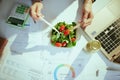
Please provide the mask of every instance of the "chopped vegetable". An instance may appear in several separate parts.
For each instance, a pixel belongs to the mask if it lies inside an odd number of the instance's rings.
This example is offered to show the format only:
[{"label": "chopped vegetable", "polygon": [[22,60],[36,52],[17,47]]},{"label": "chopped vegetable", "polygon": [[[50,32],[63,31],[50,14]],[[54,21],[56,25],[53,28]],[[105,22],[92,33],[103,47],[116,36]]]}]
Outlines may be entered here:
[{"label": "chopped vegetable", "polygon": [[62,43],[58,42],[57,43],[56,41],[55,46],[60,47],[62,46]]},{"label": "chopped vegetable", "polygon": [[76,38],[72,37],[74,38],[71,38],[72,43],[73,42],[76,41]]},{"label": "chopped vegetable", "polygon": [[62,47],[65,47],[67,44],[68,43],[64,41],[62,44]]},{"label": "chopped vegetable", "polygon": [[65,26],[64,25],[60,26],[60,27],[59,31],[62,32],[65,28]]},{"label": "chopped vegetable", "polygon": [[64,35],[66,36],[70,34],[70,30],[68,29],[64,31]]},{"label": "chopped vegetable", "polygon": [[68,24],[64,22],[60,22],[58,23],[54,26],[58,31],[59,29],[60,33],[61,34],[58,33],[54,30],[52,30],[51,42],[54,46],[59,47],[72,47],[76,45],[76,30],[73,30],[73,27],[77,24],[74,22],[71,23],[73,24]]}]

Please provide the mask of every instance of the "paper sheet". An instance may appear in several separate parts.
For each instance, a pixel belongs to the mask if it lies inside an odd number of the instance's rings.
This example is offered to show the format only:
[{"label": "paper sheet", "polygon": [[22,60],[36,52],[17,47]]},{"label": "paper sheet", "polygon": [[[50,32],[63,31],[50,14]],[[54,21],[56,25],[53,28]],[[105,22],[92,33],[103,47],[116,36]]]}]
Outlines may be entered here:
[{"label": "paper sheet", "polygon": [[[57,53],[52,54],[53,51],[50,50],[55,49],[55,47],[49,47],[48,49],[46,45],[44,49],[40,49],[39,51],[26,52],[20,55],[13,55],[9,54],[5,60],[5,62],[2,67],[0,71],[1,76],[3,79],[4,80],[24,80],[28,79],[26,80],[56,80],[56,76],[58,80],[86,80],[91,79],[96,80],[100,80],[104,78],[106,71],[106,66],[105,64],[98,55],[97,53],[93,54],[94,55],[88,54],[87,55],[83,49],[86,43],[87,42],[83,36],[82,35],[80,39],[77,44],[76,47],[69,49],[62,49],[56,48],[56,50],[53,50]],[[96,70],[99,70],[99,75],[97,78],[96,75]],[[90,76],[88,77],[86,79],[86,76]],[[72,76],[73,74],[74,76],[74,77]],[[98,62],[99,60],[99,64]],[[3,75],[5,76],[2,76]],[[81,77],[82,76],[84,77]]]}]

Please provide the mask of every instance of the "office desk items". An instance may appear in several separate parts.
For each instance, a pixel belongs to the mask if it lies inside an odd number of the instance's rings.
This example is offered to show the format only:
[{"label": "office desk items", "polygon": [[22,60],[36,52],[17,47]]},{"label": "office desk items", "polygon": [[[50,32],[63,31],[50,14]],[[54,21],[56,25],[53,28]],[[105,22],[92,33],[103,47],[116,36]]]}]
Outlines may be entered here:
[{"label": "office desk items", "polygon": [[99,75],[99,70],[96,70],[96,77],[100,76]]},{"label": "office desk items", "polygon": [[9,16],[7,20],[7,23],[14,25],[15,27],[24,28],[24,23],[25,25],[27,18],[28,20],[29,14],[29,10],[28,12],[29,7],[26,5],[18,3],[16,3],[13,8],[10,15]]},{"label": "office desk items", "polygon": [[6,45],[8,40],[4,38],[0,37],[0,57],[1,57],[4,49]]},{"label": "office desk items", "polygon": [[[85,53],[83,49],[82,49],[84,46],[86,42],[86,40],[82,35],[81,38],[78,42],[78,43],[75,47],[70,49],[66,48],[60,48],[44,45],[39,46],[34,49],[40,49],[27,52],[23,52],[23,54],[21,55],[12,55],[11,52],[7,55],[4,61],[5,61],[1,67],[0,74],[0,79],[3,78],[3,79],[16,80],[17,77],[17,80],[49,80],[71,80],[71,79],[78,80],[86,80],[90,78],[92,80],[99,80],[104,78],[106,71],[106,66],[104,62],[99,56],[98,54],[93,54],[92,56]],[[96,72],[99,68],[100,71],[99,76],[96,76]],[[87,75],[91,76],[89,77],[83,77]],[[30,36],[32,40],[33,40],[33,36]],[[36,44],[35,43],[31,44],[32,45]],[[40,34],[37,35],[40,36]],[[38,42],[40,41],[38,40],[37,40]],[[28,47],[30,46],[29,44]]]},{"label": "office desk items", "polygon": [[111,71],[120,71],[120,69],[116,69],[111,67],[107,67],[106,70]]},{"label": "office desk items", "polygon": [[30,26],[30,24],[24,24],[24,26]]}]

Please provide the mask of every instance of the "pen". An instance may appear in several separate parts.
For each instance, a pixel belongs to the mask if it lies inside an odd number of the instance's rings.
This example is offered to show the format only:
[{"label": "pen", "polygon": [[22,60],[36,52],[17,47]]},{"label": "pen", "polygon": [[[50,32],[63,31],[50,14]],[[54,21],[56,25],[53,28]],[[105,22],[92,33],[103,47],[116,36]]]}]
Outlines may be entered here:
[{"label": "pen", "polygon": [[105,70],[116,71],[120,71],[120,69],[117,69],[109,67]]},{"label": "pen", "polygon": [[24,24],[24,26],[30,26],[30,24]]},{"label": "pen", "polygon": [[96,70],[96,77],[100,76],[99,75],[99,70]]}]

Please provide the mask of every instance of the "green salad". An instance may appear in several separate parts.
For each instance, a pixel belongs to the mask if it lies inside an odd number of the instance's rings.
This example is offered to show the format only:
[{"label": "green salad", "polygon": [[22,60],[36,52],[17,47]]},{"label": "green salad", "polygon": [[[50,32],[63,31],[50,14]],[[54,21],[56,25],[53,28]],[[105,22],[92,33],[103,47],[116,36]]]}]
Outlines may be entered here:
[{"label": "green salad", "polygon": [[76,45],[76,29],[73,29],[73,27],[77,25],[75,24],[77,23],[73,22],[70,24],[68,24],[64,22],[60,22],[58,23],[54,26],[60,33],[60,34],[54,30],[52,30],[51,41],[52,44],[57,47],[72,47]]}]

